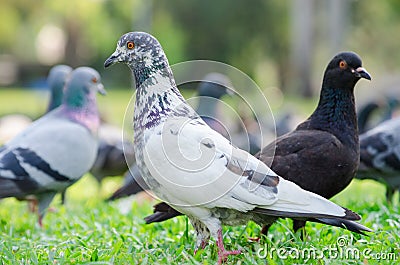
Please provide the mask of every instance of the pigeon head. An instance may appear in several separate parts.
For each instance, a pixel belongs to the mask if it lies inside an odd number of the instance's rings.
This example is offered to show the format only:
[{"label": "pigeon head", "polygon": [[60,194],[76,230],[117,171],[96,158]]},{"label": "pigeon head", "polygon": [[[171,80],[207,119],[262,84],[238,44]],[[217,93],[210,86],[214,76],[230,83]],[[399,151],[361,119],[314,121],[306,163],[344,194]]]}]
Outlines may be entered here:
[{"label": "pigeon head", "polygon": [[64,91],[64,103],[69,106],[74,107],[84,107],[89,103],[87,102],[94,99],[97,92],[103,95],[107,94],[106,93],[103,85],[101,82],[100,74],[95,70],[89,67],[79,67],[72,72],[66,84]]},{"label": "pigeon head", "polygon": [[341,89],[349,89],[353,90],[355,85],[359,79],[363,78],[371,80],[371,76],[362,66],[362,62],[360,57],[356,53],[352,52],[341,52],[334,57],[330,62],[327,67],[324,77],[324,81],[325,85]]},{"label": "pigeon head", "polygon": [[104,66],[108,67],[116,63],[121,62],[127,64],[132,70],[136,70],[140,69],[158,67],[165,67],[164,62],[166,59],[166,57],[161,46],[157,40],[151,35],[147,33],[143,32],[130,32],[125,34],[119,39],[116,50],[105,62]]},{"label": "pigeon head", "polygon": [[145,81],[151,77],[153,77],[155,72],[160,72],[163,76],[167,76],[171,74],[169,68],[168,61],[164,52],[160,44],[154,36],[144,32],[131,32],[124,34],[119,40],[115,52],[105,61],[104,66],[106,68],[116,63],[126,63],[134,75],[136,83],[136,87],[138,87]]},{"label": "pigeon head", "polygon": [[72,72],[72,68],[66,65],[58,65],[51,68],[48,75],[47,82],[50,89],[50,100],[48,108],[48,112],[56,108],[61,105],[63,96],[63,89],[67,79],[68,75]]}]

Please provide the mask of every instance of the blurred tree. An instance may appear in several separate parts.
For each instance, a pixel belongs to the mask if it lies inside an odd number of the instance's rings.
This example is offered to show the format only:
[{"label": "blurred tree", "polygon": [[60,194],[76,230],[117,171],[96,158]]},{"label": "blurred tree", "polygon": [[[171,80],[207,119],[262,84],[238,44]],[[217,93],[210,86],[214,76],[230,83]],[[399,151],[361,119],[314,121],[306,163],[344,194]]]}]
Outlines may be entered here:
[{"label": "blurred tree", "polygon": [[[290,60],[291,51],[299,47],[290,30],[294,22],[290,6],[293,0],[254,0],[250,2],[245,0],[191,1],[180,0],[158,1],[128,0],[124,1],[98,0],[57,0],[38,0],[34,1],[18,0],[1,0],[0,17],[0,55],[11,54],[7,60],[13,59],[31,72],[37,71],[36,76],[46,71],[51,60],[39,60],[38,43],[48,42],[50,46],[57,43],[64,49],[63,56],[56,62],[69,64],[73,66],[90,65],[101,71],[104,59],[113,51],[116,41],[123,33],[134,30],[142,30],[149,31],[159,39],[172,63],[193,59],[207,59],[220,61],[236,66],[254,78],[260,77],[260,69],[274,69],[265,71],[265,80],[276,76],[279,88],[285,91],[295,92],[302,91],[302,95],[311,95],[310,84],[293,89],[289,82],[295,82],[309,73],[292,76],[293,64]],[[339,1],[331,0],[315,1],[316,8],[308,15],[312,18],[309,52],[302,54],[310,56],[310,51],[318,58],[335,49],[352,49],[362,54],[364,59],[373,58],[375,66],[388,70],[399,69],[400,58],[397,36],[400,32],[400,0],[376,1]],[[114,77],[115,83],[126,84],[127,76],[122,67],[118,66],[103,73]],[[53,39],[56,35],[48,34],[58,28],[64,34],[56,34],[60,40],[64,38],[64,46]],[[46,27],[53,29],[44,34]],[[301,69],[306,64],[299,64]],[[41,36],[41,42],[36,40]],[[313,82],[309,79],[308,84]]]},{"label": "blurred tree", "polygon": [[287,1],[271,0],[253,0],[251,3],[243,0],[237,1],[224,0],[214,1],[210,0],[196,1],[175,0],[159,2],[156,8],[168,10],[174,20],[184,32],[185,42],[184,48],[188,57],[195,59],[207,59],[219,61],[234,65],[253,77],[257,64],[266,58],[273,61],[277,65],[280,87],[284,89],[286,85],[288,53],[288,27]]},{"label": "blurred tree", "polygon": [[396,0],[390,0],[386,1],[351,1],[351,9],[353,12],[351,38],[348,39],[348,45],[356,49],[364,51],[368,57],[373,57],[375,66],[381,65],[381,70],[390,71],[398,70],[400,64],[399,41],[398,37],[400,34],[400,1]]}]

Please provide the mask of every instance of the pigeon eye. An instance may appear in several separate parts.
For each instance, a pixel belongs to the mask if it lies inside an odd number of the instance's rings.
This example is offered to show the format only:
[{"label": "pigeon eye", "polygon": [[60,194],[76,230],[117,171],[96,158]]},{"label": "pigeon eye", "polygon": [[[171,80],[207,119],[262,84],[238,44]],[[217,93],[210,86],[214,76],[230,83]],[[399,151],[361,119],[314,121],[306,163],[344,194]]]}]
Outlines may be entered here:
[{"label": "pigeon eye", "polygon": [[340,69],[344,69],[347,68],[347,63],[343,60],[339,62],[339,65]]},{"label": "pigeon eye", "polygon": [[90,80],[94,83],[97,83],[97,78],[94,77]]},{"label": "pigeon eye", "polygon": [[135,46],[134,42],[128,42],[127,45],[128,50],[129,49],[133,49]]}]

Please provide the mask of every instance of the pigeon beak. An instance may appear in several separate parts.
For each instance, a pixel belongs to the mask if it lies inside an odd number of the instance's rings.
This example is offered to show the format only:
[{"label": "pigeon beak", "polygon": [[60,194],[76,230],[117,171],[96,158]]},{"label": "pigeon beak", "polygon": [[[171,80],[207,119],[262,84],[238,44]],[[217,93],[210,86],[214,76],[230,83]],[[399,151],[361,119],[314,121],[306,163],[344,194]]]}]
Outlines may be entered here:
[{"label": "pigeon beak", "polygon": [[105,95],[107,94],[106,89],[105,91],[104,85],[100,83],[100,84],[97,85],[98,93],[104,96]]},{"label": "pigeon beak", "polygon": [[370,75],[366,70],[366,69],[362,67],[358,67],[358,68],[354,70],[353,68],[352,72],[356,75],[355,76],[360,78],[364,78],[368,80],[371,80],[371,76]]},{"label": "pigeon beak", "polygon": [[120,53],[119,53],[116,51],[105,61],[104,66],[106,68],[118,62],[119,60]]}]

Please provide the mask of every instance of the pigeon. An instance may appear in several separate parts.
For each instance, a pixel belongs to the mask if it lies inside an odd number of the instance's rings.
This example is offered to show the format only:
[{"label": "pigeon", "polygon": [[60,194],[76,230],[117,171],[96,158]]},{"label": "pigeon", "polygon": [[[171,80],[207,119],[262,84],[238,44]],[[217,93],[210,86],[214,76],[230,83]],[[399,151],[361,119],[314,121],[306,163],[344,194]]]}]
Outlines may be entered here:
[{"label": "pigeon", "polygon": [[[50,98],[46,113],[57,107],[61,104],[62,96],[62,90],[64,86],[66,77],[72,70],[72,68],[66,65],[56,65],[50,69],[47,81],[50,92]],[[0,143],[4,143],[11,139],[26,128],[32,123],[32,119],[26,115],[20,114],[10,114],[0,118]]]},{"label": "pigeon", "polygon": [[[329,199],[343,190],[353,179],[359,164],[359,143],[357,127],[357,119],[355,107],[354,88],[357,82],[362,78],[371,80],[371,76],[362,66],[361,58],[353,52],[340,52],[330,61],[325,71],[318,106],[308,119],[297,126],[295,130],[280,137],[265,147],[256,157],[270,165],[272,169],[287,180],[292,181],[304,189],[320,195],[325,198]],[[295,231],[305,226],[305,221],[295,221],[293,227]],[[264,227],[266,232],[268,227]]]},{"label": "pigeon", "polygon": [[106,93],[100,80],[100,76],[96,70],[86,67],[79,67],[72,72],[66,84],[62,105],[46,114],[34,122],[27,128],[0,148],[0,198],[13,197],[23,198],[33,194],[38,202],[39,225],[42,226],[42,220],[48,207],[57,192],[61,192],[81,178],[83,174],[89,171],[95,160],[98,146],[97,139],[97,130],[100,122],[95,93]]},{"label": "pigeon", "polygon": [[[343,52],[335,56],[329,63],[324,75],[319,104],[313,114],[304,122],[297,126],[295,130],[277,138],[256,155],[260,160],[271,166],[272,170],[284,178],[295,183],[304,189],[320,195],[328,199],[340,192],[350,183],[356,172],[359,162],[359,143],[357,129],[357,121],[355,109],[353,89],[360,78],[372,79],[367,71],[361,67],[361,58],[353,52]],[[165,214],[157,213],[157,206],[155,209],[158,217],[162,216],[162,221],[176,215],[172,210]],[[305,226],[305,220],[295,220],[293,225],[295,231]],[[147,222],[158,222],[156,215],[146,218]],[[262,230],[265,234],[270,226],[265,226]]]},{"label": "pigeon", "polygon": [[[47,80],[48,88],[49,86],[50,97],[46,112],[47,113],[53,110],[58,107],[62,104],[63,94],[63,90],[67,79],[73,69],[69,66],[65,65],[56,65],[51,68],[48,75]],[[28,197],[20,198],[16,198],[19,200],[28,200],[29,204],[29,208],[31,212],[36,212],[37,199],[35,196],[29,195]],[[62,194],[62,201],[64,204],[65,196],[65,190]]]},{"label": "pigeon", "polygon": [[[122,130],[118,127],[101,121],[98,131],[98,150],[95,162],[90,170],[90,172],[100,184],[103,178],[110,176],[122,176],[128,169],[127,163],[124,161],[134,161],[134,155],[132,143],[126,141],[122,141]],[[48,108],[48,112],[60,106],[62,102],[63,94],[63,87],[67,77],[67,74],[72,71],[71,67],[64,65],[57,65],[51,69],[49,73],[48,82],[51,91],[50,95],[51,95]],[[65,204],[66,197],[65,190],[62,194],[62,204]]]},{"label": "pigeon", "polygon": [[361,179],[372,179],[383,183],[386,187],[386,199],[389,204],[393,199],[394,192],[400,189],[400,155],[399,151],[400,145],[400,118],[397,117],[379,124],[378,126],[360,135],[360,165],[357,173],[356,178]]},{"label": "pigeon", "polygon": [[[103,122],[102,121],[98,129],[98,153],[95,162],[90,170],[91,173],[99,183],[107,176],[121,176],[127,171],[128,167],[125,161],[125,157],[127,161],[132,161],[134,158],[133,146],[130,142],[122,141],[122,131],[119,127]],[[48,81],[51,91],[51,96],[48,108],[48,112],[61,105],[63,94],[62,90],[68,73],[72,71],[71,67],[64,65],[59,65],[52,68],[49,73]],[[65,199],[65,195],[63,192],[63,202]],[[125,149],[125,155],[124,154],[124,147]]]},{"label": "pigeon", "polygon": [[[142,32],[128,32],[119,39],[115,52],[103,63],[106,68],[118,62],[128,65],[134,76],[136,87],[136,96],[134,112],[134,145],[137,165],[142,176],[146,183],[159,198],[165,201],[176,210],[188,216],[197,233],[196,248],[205,247],[211,235],[216,240],[218,251],[218,263],[222,263],[228,256],[240,254],[239,250],[227,251],[223,245],[222,225],[242,225],[252,220],[259,224],[272,222],[280,217],[307,219],[314,218],[323,223],[357,220],[361,219],[358,215],[327,200],[320,196],[302,189],[292,182],[286,180],[274,173],[268,166],[245,151],[235,147],[223,136],[209,127],[184,99],[177,87],[166,56],[159,42],[152,35]],[[361,224],[353,223],[362,228]],[[370,231],[368,228],[364,227],[365,231]]]}]

